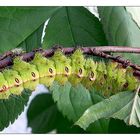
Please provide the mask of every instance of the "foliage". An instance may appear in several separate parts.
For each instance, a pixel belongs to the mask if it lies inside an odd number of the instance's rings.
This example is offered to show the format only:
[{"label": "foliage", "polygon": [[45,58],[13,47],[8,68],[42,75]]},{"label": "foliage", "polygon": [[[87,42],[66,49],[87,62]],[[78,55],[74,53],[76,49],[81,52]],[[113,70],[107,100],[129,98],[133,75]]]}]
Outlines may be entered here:
[{"label": "foliage", "polygon": [[[0,7],[0,31],[2,35],[0,37],[0,52],[1,54],[9,50],[16,48],[22,48],[26,51],[28,51],[41,47],[45,49],[53,47],[53,45],[58,44],[65,46],[63,47],[91,46],[103,46],[107,45],[130,46],[139,47],[140,45],[139,39],[140,33],[140,29],[130,12],[124,7],[98,7],[99,15],[100,19],[96,17],[84,7]],[[138,93],[125,91],[114,95],[106,99],[97,92],[94,88],[91,90],[86,89],[82,84],[73,87],[69,82],[64,85],[59,85],[58,83],[54,83],[49,92],[44,94],[37,95],[32,101],[28,109],[27,115],[28,119],[28,126],[32,128],[32,133],[48,133],[52,132],[59,133],[139,133],[140,121],[139,97]],[[0,130],[2,130],[15,120],[23,110],[29,98],[30,91],[27,91],[20,96],[12,96],[7,100],[0,100]],[[123,54],[127,59],[131,59],[133,62],[140,63],[139,55],[135,55]],[[45,27],[45,37],[42,39],[44,24],[48,19],[48,23]]]},{"label": "foliage", "polygon": [[29,99],[30,95],[30,91],[23,91],[21,96],[11,95],[7,101],[7,99],[5,100],[0,100],[0,115],[1,113],[0,118],[0,130],[3,130],[4,128],[9,126],[9,124],[14,122],[23,111],[24,110],[24,106],[28,104],[27,103]]},{"label": "foliage", "polygon": [[[130,12],[129,13],[125,7],[98,7],[99,15],[100,16],[102,25],[103,25],[104,31],[106,35],[108,42],[109,45],[127,46],[134,47],[139,47],[140,45],[139,39],[140,33],[140,29],[136,22],[134,20]],[[132,54],[120,54],[123,56],[127,59],[131,59],[134,62],[139,64],[140,62],[139,58],[140,56],[140,55]]]}]

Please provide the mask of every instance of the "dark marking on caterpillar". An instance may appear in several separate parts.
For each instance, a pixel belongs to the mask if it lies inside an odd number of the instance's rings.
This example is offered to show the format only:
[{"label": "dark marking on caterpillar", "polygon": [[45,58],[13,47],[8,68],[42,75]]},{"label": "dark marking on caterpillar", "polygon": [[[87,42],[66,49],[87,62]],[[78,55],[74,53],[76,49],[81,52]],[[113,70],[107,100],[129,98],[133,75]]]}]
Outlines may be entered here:
[{"label": "dark marking on caterpillar", "polygon": [[108,89],[110,90],[111,88],[109,85]]},{"label": "dark marking on caterpillar", "polygon": [[105,74],[104,73],[104,78],[107,79],[107,75]]},{"label": "dark marking on caterpillar", "polygon": [[33,77],[37,77],[36,76],[34,72],[31,72],[31,74]]},{"label": "dark marking on caterpillar", "polygon": [[94,72],[91,72],[91,78],[94,78]]},{"label": "dark marking on caterpillar", "polygon": [[49,71],[52,75],[53,71],[52,68],[49,68]]},{"label": "dark marking on caterpillar", "polygon": [[65,71],[68,73],[69,72],[69,68],[67,67],[65,67]]},{"label": "dark marking on caterpillar", "polygon": [[122,86],[125,88],[129,87],[128,86],[128,83],[127,82]]},{"label": "dark marking on caterpillar", "polygon": [[19,79],[17,78],[15,78],[15,82],[18,83],[19,83]]},{"label": "dark marking on caterpillar", "polygon": [[80,76],[82,73],[82,69],[80,67],[79,72]]}]

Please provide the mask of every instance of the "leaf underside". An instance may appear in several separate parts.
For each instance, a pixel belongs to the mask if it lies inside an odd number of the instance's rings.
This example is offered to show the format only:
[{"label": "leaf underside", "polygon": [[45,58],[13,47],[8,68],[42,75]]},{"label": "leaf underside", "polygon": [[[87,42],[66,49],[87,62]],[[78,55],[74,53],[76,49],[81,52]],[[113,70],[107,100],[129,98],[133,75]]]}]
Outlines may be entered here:
[{"label": "leaf underside", "polygon": [[[0,41],[0,53],[13,49],[17,47],[22,43],[28,43],[29,45],[24,44],[24,49],[25,47],[27,51],[31,50],[31,48],[38,47],[35,43],[32,44],[31,41],[34,41],[38,35],[36,34],[40,34],[39,31],[41,27],[44,23],[53,13],[59,9],[59,7],[1,7],[0,10],[0,34],[1,32]],[[34,47],[31,47],[31,45],[35,45]],[[40,40],[39,37],[38,39]],[[31,36],[33,37],[30,37]]]},{"label": "leaf underside", "polygon": [[123,120],[129,125],[134,125],[138,127],[140,127],[140,117],[139,115],[140,111],[140,107],[139,109],[140,103],[139,105],[140,100],[139,95],[132,92],[125,91],[112,96],[108,99],[106,99],[94,105],[87,109],[84,113],[76,123],[78,125],[85,129],[89,126],[88,125],[99,119],[104,118],[115,118]]},{"label": "leaf underside", "polygon": [[52,16],[47,25],[45,32],[46,32],[43,43],[43,48],[51,48],[52,46],[57,44],[62,45],[65,47],[75,47],[79,45],[84,46],[94,46],[107,45],[107,41],[106,41],[104,33],[102,29],[101,22],[100,24],[99,19],[89,12],[86,8],[82,7],[62,7]]},{"label": "leaf underside", "polygon": [[[103,26],[104,31],[106,35],[107,41],[108,39],[108,44],[111,46],[115,45],[118,46],[123,46],[136,47],[140,47],[140,43],[139,39],[140,35],[140,28],[136,23],[132,17],[132,15],[127,11],[125,7],[115,7],[109,6],[111,7],[98,7],[99,17],[101,18],[101,22]],[[131,60],[135,63],[140,63],[140,58],[139,60],[140,55],[138,54],[130,54],[126,53],[122,54],[118,53],[118,55],[120,55],[126,58]]]},{"label": "leaf underside", "polygon": [[[74,122],[78,120],[80,116],[84,113],[85,110],[94,104],[104,99],[98,96],[100,95],[94,95],[94,93],[88,91],[83,85],[79,84],[76,86],[72,86],[69,82],[64,85],[59,85],[59,84],[55,82],[51,87],[50,92],[51,90],[52,94],[54,100],[57,104],[58,109],[62,112],[62,114],[68,118],[68,119],[73,121]],[[88,129],[89,132],[98,133],[104,132],[104,134],[107,130],[109,121],[107,120],[102,119],[95,122],[95,123],[91,125]],[[91,96],[93,93],[93,95],[94,101]]]}]

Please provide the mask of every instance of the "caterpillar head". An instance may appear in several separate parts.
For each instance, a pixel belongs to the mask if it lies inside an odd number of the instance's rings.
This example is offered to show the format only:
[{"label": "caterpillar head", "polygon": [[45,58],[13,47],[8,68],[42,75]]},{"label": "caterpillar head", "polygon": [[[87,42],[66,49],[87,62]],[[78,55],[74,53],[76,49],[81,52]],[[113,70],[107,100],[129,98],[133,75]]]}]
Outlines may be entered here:
[{"label": "caterpillar head", "polygon": [[8,70],[4,70],[3,73],[3,74],[5,78],[8,83],[8,87],[11,88],[9,87],[17,86],[17,87],[22,84],[22,79],[18,73],[17,71],[10,69],[6,69]]},{"label": "caterpillar head", "polygon": [[14,60],[14,64],[12,68],[14,68],[12,69],[18,71],[23,81],[24,82],[32,80],[35,80],[39,78],[39,74],[37,70],[36,66],[26,62],[18,58]]},{"label": "caterpillar head", "polygon": [[54,66],[54,62],[53,61],[48,59],[44,57],[39,53],[36,53],[34,58],[32,62],[31,60],[31,64],[37,65],[36,66],[39,73],[40,77],[48,76],[49,77],[54,77],[56,73],[55,67]]}]

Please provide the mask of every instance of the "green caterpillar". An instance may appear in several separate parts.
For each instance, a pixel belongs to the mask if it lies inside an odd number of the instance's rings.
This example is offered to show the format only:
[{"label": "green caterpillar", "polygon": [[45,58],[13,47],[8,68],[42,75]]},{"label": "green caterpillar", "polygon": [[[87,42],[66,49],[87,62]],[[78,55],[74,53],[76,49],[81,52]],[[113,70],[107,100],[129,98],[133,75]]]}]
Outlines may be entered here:
[{"label": "green caterpillar", "polygon": [[139,81],[136,77],[133,76],[133,69],[129,67],[125,68],[124,69],[120,63],[110,61],[105,63],[104,61],[96,62],[93,59],[89,58],[85,58],[85,57],[80,49],[77,49],[72,55],[68,57],[63,54],[60,50],[57,50],[51,58],[47,58],[41,55],[43,54],[39,53],[36,53],[34,58],[32,61],[28,62],[23,61],[22,59],[18,57],[14,59],[14,63],[12,67],[1,72],[0,73],[0,99],[8,99],[11,94],[21,95],[21,92],[25,89],[29,89],[33,91],[39,83],[49,87],[52,85],[53,81],[57,81],[59,83],[63,85],[64,84],[68,81],[74,86],[78,84],[78,83],[82,83],[85,87],[89,89],[94,87],[97,91],[101,92],[104,96],[109,96],[123,90],[134,90],[137,88]]}]

